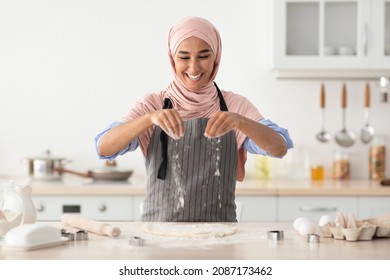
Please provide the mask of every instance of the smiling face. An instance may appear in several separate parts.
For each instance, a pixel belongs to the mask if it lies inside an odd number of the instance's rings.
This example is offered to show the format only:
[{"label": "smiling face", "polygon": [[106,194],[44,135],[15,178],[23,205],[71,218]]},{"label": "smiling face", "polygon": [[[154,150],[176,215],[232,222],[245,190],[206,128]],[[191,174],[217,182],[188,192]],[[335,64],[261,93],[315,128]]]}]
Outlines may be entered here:
[{"label": "smiling face", "polygon": [[207,84],[209,83],[214,67],[215,57],[209,45],[204,41],[196,37],[189,37],[180,43],[174,56],[175,71],[177,76],[179,77],[188,90],[196,92],[201,89]]}]

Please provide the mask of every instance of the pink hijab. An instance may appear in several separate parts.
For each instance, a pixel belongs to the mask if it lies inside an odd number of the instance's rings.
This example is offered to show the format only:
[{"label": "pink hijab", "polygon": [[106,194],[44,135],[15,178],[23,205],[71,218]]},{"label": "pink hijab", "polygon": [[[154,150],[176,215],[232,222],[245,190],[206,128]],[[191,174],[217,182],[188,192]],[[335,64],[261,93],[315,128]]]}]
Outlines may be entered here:
[{"label": "pink hijab", "polygon": [[[133,107],[122,120],[125,121],[136,118],[148,113],[162,108],[163,104],[163,100],[167,97],[171,99],[173,106],[184,120],[196,118],[209,118],[216,111],[220,110],[220,106],[217,91],[213,82],[217,74],[221,58],[221,51],[222,47],[219,32],[210,22],[205,19],[197,17],[186,17],[171,28],[168,38],[168,53],[174,77],[173,81],[169,85],[166,90],[159,93],[149,93],[135,103]],[[216,57],[213,72],[210,80],[208,84],[198,92],[193,92],[188,90],[176,74],[174,62],[173,58],[178,47],[182,41],[193,36],[195,36],[205,41],[210,47]],[[243,96],[222,90],[221,90],[229,111],[237,113],[249,118],[257,121],[263,118],[256,108]],[[237,130],[236,135],[237,147],[239,148],[237,180],[242,181],[245,175],[244,165],[247,157],[246,150],[241,147],[246,137],[247,136]],[[152,128],[137,138],[144,156],[146,156],[149,144],[154,128]]]},{"label": "pink hijab", "polygon": [[[173,73],[174,73],[174,79],[169,86],[167,90],[167,96],[171,99],[174,108],[182,112],[179,114],[186,119],[207,117],[211,115],[212,112],[219,110],[219,100],[215,86],[213,82],[218,70],[221,58],[221,41],[219,33],[213,25],[205,19],[197,17],[186,17],[180,21],[174,26],[170,30],[168,38],[168,53]],[[201,91],[197,92],[188,91],[181,80],[176,74],[174,60],[174,56],[181,42],[193,36],[198,37],[207,43],[210,47],[215,56],[214,68],[209,82]]]}]

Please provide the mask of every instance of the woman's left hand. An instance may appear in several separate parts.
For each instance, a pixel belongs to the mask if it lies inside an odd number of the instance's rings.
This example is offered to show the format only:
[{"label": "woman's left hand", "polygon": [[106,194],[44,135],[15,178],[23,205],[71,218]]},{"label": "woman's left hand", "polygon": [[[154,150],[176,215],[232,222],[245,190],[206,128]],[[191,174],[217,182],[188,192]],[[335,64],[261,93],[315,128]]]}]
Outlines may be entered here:
[{"label": "woman's left hand", "polygon": [[204,135],[208,138],[213,138],[221,136],[225,134],[233,129],[237,129],[239,127],[240,121],[240,115],[234,113],[223,111],[217,111],[212,114],[207,124]]}]

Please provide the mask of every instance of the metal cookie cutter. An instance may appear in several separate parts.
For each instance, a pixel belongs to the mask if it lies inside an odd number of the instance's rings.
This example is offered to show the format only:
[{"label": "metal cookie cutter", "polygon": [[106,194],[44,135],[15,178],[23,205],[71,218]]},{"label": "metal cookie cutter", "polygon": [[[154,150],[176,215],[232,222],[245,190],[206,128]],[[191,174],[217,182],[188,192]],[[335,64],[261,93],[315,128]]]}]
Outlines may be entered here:
[{"label": "metal cookie cutter", "polygon": [[307,237],[307,242],[310,243],[319,243],[320,241],[320,236],[317,234],[308,234]]},{"label": "metal cookie cutter", "polygon": [[130,237],[130,239],[129,244],[133,246],[144,246],[145,243],[144,239],[140,238],[142,237],[135,236],[134,236]]},{"label": "metal cookie cutter", "polygon": [[74,233],[66,232],[66,230],[65,229],[61,229],[61,236],[68,238],[69,241],[74,241],[75,239],[75,235]]},{"label": "metal cookie cutter", "polygon": [[270,240],[282,240],[284,238],[284,234],[282,230],[271,230],[273,231],[268,231],[267,236],[269,241]]},{"label": "metal cookie cutter", "polygon": [[88,232],[83,230],[80,230],[76,232],[76,240],[88,240]]}]

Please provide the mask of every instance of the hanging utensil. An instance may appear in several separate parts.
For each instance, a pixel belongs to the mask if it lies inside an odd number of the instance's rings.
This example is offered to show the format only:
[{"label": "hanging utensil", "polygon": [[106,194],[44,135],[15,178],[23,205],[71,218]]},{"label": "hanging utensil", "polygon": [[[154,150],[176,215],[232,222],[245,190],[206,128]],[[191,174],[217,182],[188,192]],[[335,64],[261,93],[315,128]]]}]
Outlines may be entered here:
[{"label": "hanging utensil", "polygon": [[322,128],[320,132],[318,133],[317,133],[316,137],[318,141],[325,143],[329,141],[331,137],[330,134],[325,131],[325,88],[324,84],[321,85],[320,100],[320,106],[322,113]]},{"label": "hanging utensil", "polygon": [[347,92],[345,83],[344,82],[342,89],[342,98],[341,102],[342,108],[342,116],[343,126],[341,131],[336,134],[335,139],[338,144],[343,147],[351,147],[355,142],[356,137],[354,133],[352,131],[348,131],[346,128],[346,117],[347,97]]},{"label": "hanging utensil", "polygon": [[364,112],[365,122],[365,126],[362,128],[360,137],[362,142],[366,144],[372,141],[373,138],[375,133],[374,128],[369,125],[369,117],[370,97],[370,88],[369,83],[366,84],[365,93],[365,104]]},{"label": "hanging utensil", "polygon": [[380,80],[381,96],[381,102],[386,103],[387,103],[388,99],[388,94],[389,88],[388,88],[390,83],[389,80],[389,78],[387,77],[382,76],[381,78],[380,76]]}]

